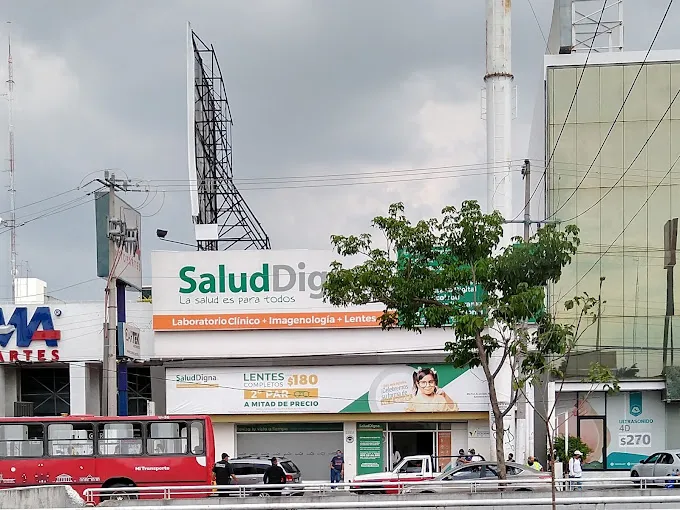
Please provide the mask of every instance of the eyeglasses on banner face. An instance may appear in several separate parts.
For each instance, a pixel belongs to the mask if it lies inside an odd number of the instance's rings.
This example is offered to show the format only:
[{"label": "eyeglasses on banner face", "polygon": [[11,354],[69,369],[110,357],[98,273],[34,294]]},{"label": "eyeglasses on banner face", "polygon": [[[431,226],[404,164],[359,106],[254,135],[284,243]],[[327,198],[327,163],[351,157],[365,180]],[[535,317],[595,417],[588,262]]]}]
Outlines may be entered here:
[{"label": "eyeglasses on banner face", "polygon": [[432,386],[436,386],[436,382],[433,380],[422,380],[417,384],[422,387]]}]

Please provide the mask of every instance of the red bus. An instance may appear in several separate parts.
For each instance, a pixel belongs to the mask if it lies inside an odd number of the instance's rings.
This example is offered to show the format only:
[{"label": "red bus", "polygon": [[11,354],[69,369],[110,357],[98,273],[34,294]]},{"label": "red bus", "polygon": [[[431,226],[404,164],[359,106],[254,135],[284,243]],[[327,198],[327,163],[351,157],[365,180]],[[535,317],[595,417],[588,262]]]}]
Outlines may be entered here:
[{"label": "red bus", "polygon": [[81,496],[86,488],[119,488],[141,486],[192,485],[210,485],[212,480],[212,467],[214,463],[214,439],[212,423],[208,416],[139,416],[117,417],[81,416],[14,418],[0,418],[0,489],[48,484],[71,485]]}]

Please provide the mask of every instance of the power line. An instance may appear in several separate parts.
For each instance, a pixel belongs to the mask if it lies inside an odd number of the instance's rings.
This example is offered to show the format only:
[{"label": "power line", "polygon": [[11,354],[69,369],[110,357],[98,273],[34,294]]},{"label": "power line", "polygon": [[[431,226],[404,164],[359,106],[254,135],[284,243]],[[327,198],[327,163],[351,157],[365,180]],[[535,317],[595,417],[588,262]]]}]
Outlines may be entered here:
[{"label": "power line", "polygon": [[[680,94],[680,90],[677,91],[666,111],[657,124],[629,166],[611,187],[608,187],[607,191],[598,200],[585,210],[566,220],[562,220],[565,224],[572,221],[587,213],[599,204],[612,192],[625,176],[630,169],[641,154],[662,123],[665,117],[671,109],[674,102]],[[572,198],[587,175],[587,171],[582,181],[577,186],[569,197],[556,212],[557,212]],[[663,179],[657,184],[657,189],[663,181]]]},{"label": "power line", "polygon": [[[358,178],[380,176],[389,176],[414,173],[428,172],[443,170],[456,170],[465,171],[474,169],[478,169],[482,170],[486,168],[487,163],[481,162],[475,163],[420,167],[401,169],[391,169],[363,172],[354,172],[319,174],[285,176],[264,176],[249,178],[234,178],[234,182],[242,184],[296,180],[326,180],[330,178],[338,178],[336,180],[348,178]],[[188,179],[152,179],[139,182],[157,182],[161,183],[168,182],[180,182],[185,183]],[[497,168],[506,168],[508,164],[517,163],[524,160],[511,160],[498,162]]]},{"label": "power line", "polygon": [[[640,66],[619,110],[605,138],[602,142],[598,151],[593,161],[576,187],[568,198],[564,201],[560,207],[549,215],[547,219],[553,218],[569,201],[576,193],[587,177],[590,171],[600,155],[609,137],[613,131],[628,99],[644,67],[666,19],[674,0],[670,0],[668,5],[651,43]],[[666,114],[667,114],[676,98],[679,96],[677,92],[668,108],[651,134],[630,166],[637,160],[642,151],[658,128]],[[558,137],[553,154],[560,142]],[[548,164],[545,171],[547,173]]]},{"label": "power line", "polygon": [[532,0],[527,0],[532,13],[540,32],[547,49],[548,42],[535,10],[533,5]]},{"label": "power line", "polygon": [[[542,181],[546,178],[547,171],[553,158],[558,145],[567,123],[567,121],[575,103],[582,80],[594,45],[594,40],[589,48],[583,65],[583,69],[576,86],[570,105],[563,122],[554,147],[546,164],[543,172],[529,198],[520,211],[511,221],[515,222],[523,213],[527,206],[529,206],[540,186]],[[606,9],[607,0],[605,0],[605,4],[601,11],[594,33],[598,33],[604,12]]]},{"label": "power line", "polygon": [[[598,258],[595,262],[568,291],[564,292],[557,302],[578,287],[578,284],[601,262],[603,258],[625,232],[627,228],[631,225],[633,221],[644,208],[646,206],[653,195],[660,186],[659,182],[634,215],[630,219],[623,229],[606,249]],[[668,170],[666,176],[669,175],[677,163],[680,159],[680,155],[678,155]]]}]

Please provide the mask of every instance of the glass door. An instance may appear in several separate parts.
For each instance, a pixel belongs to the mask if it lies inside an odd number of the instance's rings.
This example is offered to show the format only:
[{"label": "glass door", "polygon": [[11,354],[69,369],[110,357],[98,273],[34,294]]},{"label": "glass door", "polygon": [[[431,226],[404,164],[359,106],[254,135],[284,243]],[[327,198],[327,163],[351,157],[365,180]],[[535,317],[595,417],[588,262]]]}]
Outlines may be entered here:
[{"label": "glass door", "polygon": [[390,461],[389,465],[393,468],[405,457],[413,455],[435,455],[435,431],[389,431],[390,457]]}]

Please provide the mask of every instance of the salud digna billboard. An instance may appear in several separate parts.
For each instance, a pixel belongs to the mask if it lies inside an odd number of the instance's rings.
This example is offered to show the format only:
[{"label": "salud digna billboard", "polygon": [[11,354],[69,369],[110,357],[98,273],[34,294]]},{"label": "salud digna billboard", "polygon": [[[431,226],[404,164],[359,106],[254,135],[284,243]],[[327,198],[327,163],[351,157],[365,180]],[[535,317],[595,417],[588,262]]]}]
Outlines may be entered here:
[{"label": "salud digna billboard", "polygon": [[[370,328],[380,327],[380,319],[385,307],[380,303],[344,308],[337,308],[323,301],[322,286],[332,262],[338,258],[331,250],[291,250],[279,251],[264,250],[260,251],[198,252],[152,252],[153,328],[157,331],[259,329]],[[473,304],[475,294],[480,295],[480,288],[469,287],[442,294],[440,298],[445,301],[456,299]]]}]

